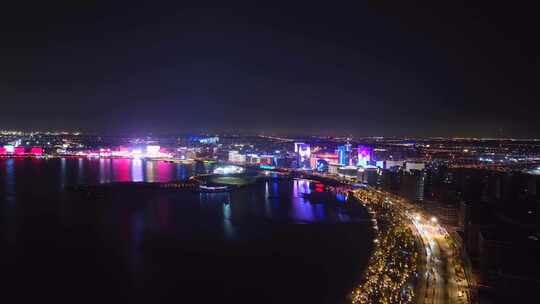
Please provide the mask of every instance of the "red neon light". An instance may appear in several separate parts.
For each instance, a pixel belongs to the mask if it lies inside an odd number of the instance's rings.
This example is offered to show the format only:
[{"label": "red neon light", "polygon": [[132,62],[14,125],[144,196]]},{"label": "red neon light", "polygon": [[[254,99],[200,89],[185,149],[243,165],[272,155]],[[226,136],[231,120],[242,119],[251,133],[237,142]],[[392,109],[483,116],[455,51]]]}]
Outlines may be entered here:
[{"label": "red neon light", "polygon": [[158,161],[157,164],[157,170],[158,180],[161,182],[166,182],[172,180],[172,174],[173,166],[175,166],[171,164],[166,162]]},{"label": "red neon light", "polygon": [[7,154],[7,150],[3,147],[0,147],[0,155],[2,155]]},{"label": "red neon light", "polygon": [[115,181],[125,182],[130,181],[130,169],[131,161],[127,159],[114,159],[112,163],[113,167],[113,172],[115,175]]},{"label": "red neon light", "polygon": [[316,157],[320,158],[337,159],[338,157],[338,155],[334,153],[319,153],[321,154],[317,154]]}]

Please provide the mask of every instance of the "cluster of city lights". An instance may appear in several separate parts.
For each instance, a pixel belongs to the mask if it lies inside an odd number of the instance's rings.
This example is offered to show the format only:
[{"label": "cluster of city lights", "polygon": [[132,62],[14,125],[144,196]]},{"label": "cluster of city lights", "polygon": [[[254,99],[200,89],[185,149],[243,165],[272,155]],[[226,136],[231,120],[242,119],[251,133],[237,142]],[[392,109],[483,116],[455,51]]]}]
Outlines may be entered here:
[{"label": "cluster of city lights", "polygon": [[239,166],[232,165],[229,165],[225,166],[220,166],[214,169],[213,172],[215,174],[223,175],[236,174],[240,174],[244,172],[244,168]]},{"label": "cluster of city lights", "polygon": [[150,158],[154,159],[159,158],[172,158],[173,154],[169,152],[157,145],[148,145],[144,148],[140,148],[136,147],[132,148],[122,147],[113,150],[106,148],[102,148],[98,150],[78,151],[71,152],[67,151],[61,154],[68,155],[72,155],[84,157],[103,157],[132,158]]},{"label": "cluster of city lights", "polygon": [[372,200],[368,190],[358,190],[354,192],[355,197],[363,202],[373,216],[376,224],[376,238],[374,242],[373,252],[361,284],[352,291],[352,303],[413,303],[415,298],[414,288],[419,256],[419,248],[417,244],[417,239],[404,217],[403,213],[392,205],[382,200]]},{"label": "cluster of city lights", "polygon": [[40,156],[44,154],[43,148],[39,147],[26,148],[22,146],[6,145],[2,146],[4,147],[0,147],[0,155],[13,156],[11,155],[18,156]]},{"label": "cluster of city lights", "polygon": [[[464,264],[458,244],[439,223],[436,217],[426,215],[413,204],[400,197],[371,188],[363,188],[354,191],[354,196],[364,204],[376,219],[378,231],[374,246],[374,252],[371,258],[363,281],[353,292],[353,303],[411,303],[415,297],[413,290],[415,283],[418,290],[419,279],[424,279],[427,285],[425,294],[415,296],[418,301],[418,296],[429,298],[434,302],[437,298],[436,288],[446,288],[456,303],[470,303],[474,293],[470,280],[470,275],[466,273]],[[446,276],[449,282],[443,284],[441,280],[435,277]],[[439,261],[444,259],[449,268],[442,267]],[[420,256],[423,256],[422,266],[425,271],[420,272]]]}]

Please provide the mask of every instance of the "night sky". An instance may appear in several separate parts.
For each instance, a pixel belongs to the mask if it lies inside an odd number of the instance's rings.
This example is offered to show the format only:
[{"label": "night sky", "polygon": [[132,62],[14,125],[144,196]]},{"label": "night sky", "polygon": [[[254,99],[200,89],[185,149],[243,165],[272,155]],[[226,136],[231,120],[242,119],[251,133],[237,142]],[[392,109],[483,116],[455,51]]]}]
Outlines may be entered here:
[{"label": "night sky", "polygon": [[220,7],[189,7],[178,1],[162,4],[157,1],[112,3],[87,1],[72,1],[60,4],[35,4],[30,2],[14,7],[3,5],[0,15],[0,129],[66,129],[96,132],[129,133],[160,132],[265,132],[370,135],[540,137],[538,17],[532,7],[505,4],[499,7],[493,2],[475,7],[452,4],[436,7],[441,1],[426,1],[427,5],[415,5],[408,1],[373,1],[361,6],[341,6],[331,1],[264,7],[253,1],[238,6],[222,0]]}]

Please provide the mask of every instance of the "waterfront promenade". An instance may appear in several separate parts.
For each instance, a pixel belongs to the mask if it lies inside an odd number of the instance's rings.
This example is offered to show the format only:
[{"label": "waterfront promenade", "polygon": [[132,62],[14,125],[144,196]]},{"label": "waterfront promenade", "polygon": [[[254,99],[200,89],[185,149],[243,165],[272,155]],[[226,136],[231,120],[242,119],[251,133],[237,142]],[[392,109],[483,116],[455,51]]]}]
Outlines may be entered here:
[{"label": "waterfront promenade", "polygon": [[[386,246],[375,251],[373,255],[380,255],[379,251],[406,251],[415,256],[417,260],[408,260],[409,264],[400,265],[399,275],[408,280],[413,272],[416,279],[407,283],[415,283],[414,294],[414,299],[403,296],[411,294],[409,285],[404,284],[405,280],[394,280],[390,281],[382,279],[387,276],[387,272],[394,272],[392,261],[387,259],[385,265],[379,268],[377,272],[366,272],[367,280],[373,282],[384,282],[373,285],[361,285],[354,291],[353,303],[423,303],[430,304],[434,303],[455,304],[475,303],[473,285],[467,274],[467,265],[463,260],[457,244],[450,236],[444,227],[439,224],[437,219],[427,214],[406,200],[386,192],[371,188],[353,190],[353,195],[370,209],[376,211],[372,213],[375,219],[390,218],[392,227],[401,227],[386,230],[394,232],[394,238],[399,241],[404,238],[398,232],[405,231],[405,239],[410,240],[416,239],[416,249],[412,250],[406,241],[399,246]],[[395,294],[381,292],[376,290],[387,288],[387,284],[392,284]],[[385,256],[393,256],[397,253],[387,252]],[[411,266],[416,268],[414,272],[407,271]],[[400,295],[401,298],[396,298],[395,293]],[[378,296],[373,298],[373,293]]]}]

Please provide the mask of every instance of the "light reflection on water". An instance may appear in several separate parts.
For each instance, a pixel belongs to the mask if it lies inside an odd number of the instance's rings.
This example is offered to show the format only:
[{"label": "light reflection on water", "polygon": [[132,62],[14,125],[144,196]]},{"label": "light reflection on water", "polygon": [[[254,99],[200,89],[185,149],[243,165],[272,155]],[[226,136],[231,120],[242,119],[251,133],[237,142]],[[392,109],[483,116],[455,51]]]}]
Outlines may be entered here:
[{"label": "light reflection on water", "polygon": [[[114,182],[163,182],[188,179],[190,170],[189,166],[173,164],[159,161],[149,161],[141,159],[108,159],[104,158],[96,159],[86,159],[80,158],[76,159],[76,165],[77,171],[74,180],[69,180],[70,172],[68,167],[72,159],[60,158],[60,178],[59,185],[61,188],[71,184],[93,184],[97,183],[104,184]],[[38,166],[42,165],[43,160],[33,160],[38,162]],[[97,175],[93,172],[97,162]],[[51,162],[57,161],[53,159]]]},{"label": "light reflection on water", "polygon": [[[267,180],[227,193],[199,193],[171,190],[163,191],[145,190],[113,191],[102,196],[88,197],[65,190],[69,186],[80,184],[102,184],[112,182],[162,182],[188,179],[194,170],[194,166],[133,159],[95,159],[65,158],[44,160],[0,159],[0,225],[2,245],[8,245],[15,252],[25,252],[24,259],[9,258],[9,263],[17,263],[16,272],[28,262],[40,260],[40,252],[51,252],[48,258],[53,260],[54,270],[69,274],[72,267],[63,261],[91,261],[96,258],[95,252],[101,252],[107,265],[104,273],[120,273],[109,266],[124,265],[133,278],[148,270],[153,280],[153,270],[184,269],[196,255],[182,254],[184,246],[189,246],[191,240],[197,240],[195,247],[206,245],[210,248],[217,248],[209,254],[208,260],[195,260],[194,269],[207,266],[208,261],[221,258],[221,250],[229,250],[230,256],[237,252],[227,246],[245,246],[260,256],[288,247],[274,240],[276,234],[288,244],[296,244],[297,240],[306,242],[299,245],[300,250],[314,236],[317,244],[309,248],[310,256],[327,249],[323,245],[333,242],[348,250],[335,250],[339,253],[351,250],[347,238],[339,235],[353,232],[356,240],[365,227],[330,225],[294,225],[301,223],[332,223],[357,221],[339,208],[345,203],[332,202],[312,203],[304,195],[312,192],[312,182],[307,180]],[[247,263],[246,269],[253,270],[245,275],[246,281],[233,282],[230,286],[243,286],[260,272]],[[265,258],[259,265],[270,263],[266,271],[282,264],[284,260]],[[156,280],[156,285],[170,282],[171,276]],[[331,262],[342,258],[330,259],[322,252],[320,261]],[[152,256],[153,252],[162,252],[166,262]],[[232,260],[242,268],[244,259]],[[23,275],[34,276],[33,267]],[[177,271],[172,277],[190,275]],[[277,281],[269,279],[264,283],[270,286]],[[252,246],[253,241],[259,242],[260,250]],[[100,278],[107,277],[96,268]],[[71,275],[62,275],[67,280],[71,280]],[[287,264],[285,271],[295,268]],[[310,274],[302,280],[314,279]],[[229,271],[238,272],[234,265]],[[262,270],[260,279],[267,276]],[[353,263],[359,261],[355,255]],[[304,273],[309,267],[298,272]],[[221,273],[217,269],[213,275]]]},{"label": "light reflection on water", "polygon": [[11,208],[15,206],[16,201],[15,186],[15,160],[13,159],[9,159],[5,161],[5,187],[4,196],[6,203],[7,201],[7,206],[11,207]]},{"label": "light reflection on water", "polygon": [[155,182],[155,181],[154,162],[150,161],[148,161],[146,162],[145,181],[150,182]]},{"label": "light reflection on water", "polygon": [[79,158],[78,160],[77,167],[77,184],[83,184],[84,182],[84,160],[83,158]]},{"label": "light reflection on water", "polygon": [[64,188],[66,184],[66,160],[65,158],[61,158],[60,178],[60,188]]},{"label": "light reflection on water", "polygon": [[109,183],[110,181],[110,173],[109,168],[110,160],[108,159],[99,159],[99,182],[103,184],[104,183]]},{"label": "light reflection on water", "polygon": [[311,193],[308,180],[303,180],[295,179],[293,182],[293,191],[292,208],[291,212],[293,217],[298,219],[301,221],[312,221],[314,218],[313,214],[312,205],[302,196],[305,194],[309,194]]},{"label": "light reflection on water", "polygon": [[132,181],[135,182],[142,182],[143,180],[143,173],[142,160],[141,160],[137,158],[132,160],[131,173]]},{"label": "light reflection on water", "polygon": [[231,221],[232,221],[231,214],[231,205],[228,203],[224,203],[223,205],[222,203],[223,213],[223,226],[224,234],[226,238],[233,238],[235,235],[234,231],[234,227]]},{"label": "light reflection on water", "polygon": [[[156,200],[146,202],[144,209],[128,210],[122,209],[122,213],[128,212],[132,220],[120,220],[119,223],[132,223],[122,230],[130,231],[132,244],[136,248],[143,230],[172,231],[179,227],[189,227],[194,224],[219,230],[226,239],[235,238],[240,235],[237,225],[256,220],[302,223],[331,222],[348,222],[354,220],[333,204],[319,203],[311,203],[305,195],[312,193],[312,181],[301,179],[282,181],[276,179],[262,182],[258,185],[249,186],[231,193],[199,193],[195,202],[192,198],[179,193],[160,194]],[[32,160],[31,165],[40,172],[45,168],[58,172],[57,185],[63,190],[67,185],[80,184],[101,184],[113,182],[164,182],[176,180],[186,180],[194,170],[193,166],[138,159],[62,159],[43,160],[39,159]],[[3,209],[16,205],[17,195],[15,187],[15,179],[19,174],[23,177],[30,163],[24,160],[16,160],[22,164],[17,166],[14,159],[0,160],[4,166],[3,183],[4,187],[2,195],[5,205]],[[126,208],[125,201],[119,200],[119,208]],[[63,202],[61,206],[69,207],[62,212],[70,211],[69,203]],[[178,214],[178,204],[187,215]],[[343,201],[343,195],[339,193],[336,202]],[[39,178],[50,179],[49,175],[45,174]],[[39,181],[31,180],[33,184],[40,185]],[[47,185],[52,185],[55,181],[47,181]],[[15,211],[10,212],[4,213],[13,215]]]},{"label": "light reflection on water", "polygon": [[[8,244],[13,244],[16,240],[16,232],[17,228],[16,215],[16,208],[17,198],[15,188],[15,184],[16,180],[15,175],[15,160],[11,159],[5,160],[4,183],[4,193],[3,198],[5,203],[1,206],[0,210],[3,210],[2,215],[2,222],[5,223],[2,235]],[[0,176],[2,176],[1,172]]]},{"label": "light reflection on water", "polygon": [[112,170],[113,180],[116,181],[121,182],[125,182],[132,181],[133,179],[130,175],[130,164],[128,161],[124,160],[125,161],[112,161]]}]

